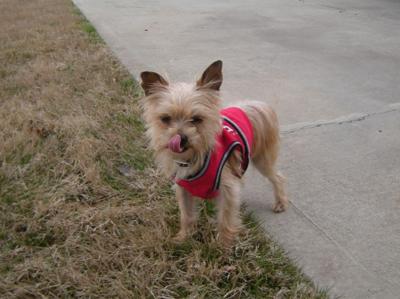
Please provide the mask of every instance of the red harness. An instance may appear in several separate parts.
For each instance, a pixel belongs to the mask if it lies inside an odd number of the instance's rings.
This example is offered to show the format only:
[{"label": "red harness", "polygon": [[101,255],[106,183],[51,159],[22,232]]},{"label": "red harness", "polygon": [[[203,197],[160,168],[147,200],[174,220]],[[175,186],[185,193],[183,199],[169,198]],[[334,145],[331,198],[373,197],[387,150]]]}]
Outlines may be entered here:
[{"label": "red harness", "polygon": [[252,149],[253,135],[253,131],[252,124],[243,110],[236,107],[230,107],[220,111],[223,122],[222,123],[223,128],[220,134],[216,135],[216,143],[214,149],[206,156],[205,161],[202,167],[196,174],[184,179],[176,179],[175,182],[194,196],[206,199],[214,198],[218,195],[219,191],[222,170],[231,153],[235,150],[239,150],[242,155],[242,167],[243,175],[249,164]]}]

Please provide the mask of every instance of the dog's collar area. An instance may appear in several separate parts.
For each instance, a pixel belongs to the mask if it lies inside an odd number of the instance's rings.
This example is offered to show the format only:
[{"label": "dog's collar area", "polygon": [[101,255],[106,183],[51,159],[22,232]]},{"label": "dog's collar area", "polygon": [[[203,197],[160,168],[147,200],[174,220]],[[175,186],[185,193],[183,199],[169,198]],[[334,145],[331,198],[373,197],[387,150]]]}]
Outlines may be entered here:
[{"label": "dog's collar area", "polygon": [[175,160],[173,161],[180,167],[189,167],[191,163],[183,161]]}]

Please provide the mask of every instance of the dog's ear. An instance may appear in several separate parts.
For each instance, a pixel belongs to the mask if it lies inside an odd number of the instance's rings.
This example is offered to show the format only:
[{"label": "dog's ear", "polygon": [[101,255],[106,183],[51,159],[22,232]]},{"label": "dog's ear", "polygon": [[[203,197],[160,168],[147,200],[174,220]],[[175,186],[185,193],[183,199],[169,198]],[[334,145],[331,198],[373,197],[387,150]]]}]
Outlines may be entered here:
[{"label": "dog's ear", "polygon": [[220,60],[216,60],[218,61],[213,62],[204,72],[201,77],[197,82],[197,87],[200,88],[206,88],[219,91],[223,79],[222,70],[222,61]]},{"label": "dog's ear", "polygon": [[158,73],[145,71],[140,74],[142,80],[141,85],[144,91],[146,96],[147,96],[153,93],[155,89],[162,87],[168,86],[168,82],[160,75]]}]

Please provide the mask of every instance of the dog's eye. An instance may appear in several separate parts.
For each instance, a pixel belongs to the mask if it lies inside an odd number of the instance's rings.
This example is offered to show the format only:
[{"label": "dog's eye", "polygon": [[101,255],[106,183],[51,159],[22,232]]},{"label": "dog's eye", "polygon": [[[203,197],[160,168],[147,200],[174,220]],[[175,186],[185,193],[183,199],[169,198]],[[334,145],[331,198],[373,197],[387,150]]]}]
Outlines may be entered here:
[{"label": "dog's eye", "polygon": [[171,120],[171,117],[167,115],[162,116],[160,118],[161,122],[163,122],[165,124],[169,124]]},{"label": "dog's eye", "polygon": [[194,124],[199,124],[203,121],[201,117],[197,116],[195,116],[191,119],[191,123]]}]

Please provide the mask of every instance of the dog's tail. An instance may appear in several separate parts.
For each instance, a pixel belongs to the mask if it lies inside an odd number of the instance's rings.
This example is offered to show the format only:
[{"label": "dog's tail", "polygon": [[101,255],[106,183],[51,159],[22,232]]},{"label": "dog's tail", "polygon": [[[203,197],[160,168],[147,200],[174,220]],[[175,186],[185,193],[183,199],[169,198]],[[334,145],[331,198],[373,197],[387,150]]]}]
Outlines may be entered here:
[{"label": "dog's tail", "polygon": [[280,139],[279,134],[279,124],[277,116],[274,110],[268,105],[266,103],[253,101],[241,104],[240,108],[244,110],[248,116],[252,124],[254,134],[252,152],[252,158],[255,159],[260,156],[264,156],[267,152],[270,159],[274,163],[278,156]]}]

